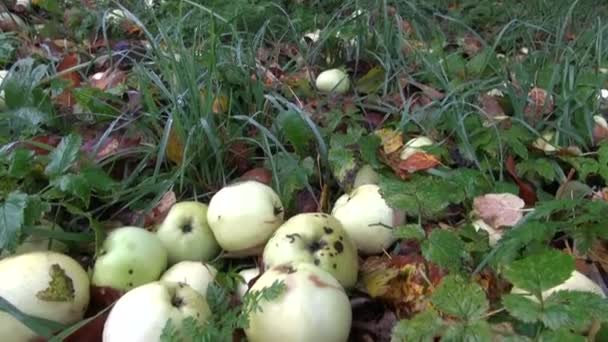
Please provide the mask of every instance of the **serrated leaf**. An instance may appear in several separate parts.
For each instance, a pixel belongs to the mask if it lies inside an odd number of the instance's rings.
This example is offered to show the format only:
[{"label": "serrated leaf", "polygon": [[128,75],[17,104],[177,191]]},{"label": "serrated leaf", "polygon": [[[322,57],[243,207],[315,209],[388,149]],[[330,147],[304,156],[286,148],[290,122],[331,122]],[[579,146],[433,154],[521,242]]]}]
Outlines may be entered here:
[{"label": "serrated leaf", "polygon": [[118,183],[108,176],[108,174],[101,169],[96,167],[89,167],[82,170],[80,173],[92,189],[104,191],[109,191]]},{"label": "serrated leaf", "polygon": [[407,240],[413,239],[419,241],[425,238],[425,232],[421,226],[417,224],[408,224],[402,225],[394,228],[393,233],[397,238]]},{"label": "serrated leaf", "polygon": [[87,206],[90,199],[91,190],[89,185],[87,181],[82,174],[66,174],[54,179],[51,183],[51,185],[56,186],[60,190],[65,193],[73,195],[81,199]]},{"label": "serrated leaf", "polygon": [[13,177],[18,178],[23,178],[28,174],[31,169],[31,159],[35,153],[33,151],[24,149],[15,149],[9,157],[9,165],[8,174]]},{"label": "serrated leaf", "polygon": [[574,260],[571,256],[556,250],[551,249],[538,254],[535,254],[507,265],[504,274],[505,278],[516,286],[533,294],[538,295],[543,291],[558,285],[562,283],[568,279],[574,269]]},{"label": "serrated leaf", "polygon": [[277,116],[276,126],[284,133],[286,138],[293,146],[297,154],[304,155],[308,147],[309,143],[314,137],[308,125],[296,111],[283,111]]},{"label": "serrated leaf", "polygon": [[574,291],[559,291],[554,293],[546,299],[543,312],[542,321],[548,327],[554,330],[561,328],[566,328],[581,331],[588,328],[594,319],[598,319],[604,321],[608,321],[608,300],[590,292]]},{"label": "serrated leaf", "polygon": [[58,146],[49,154],[50,161],[45,170],[45,174],[49,176],[54,177],[66,172],[77,158],[80,147],[82,143],[82,139],[79,135],[71,134],[62,139]]},{"label": "serrated leaf", "polygon": [[332,147],[329,151],[328,160],[334,176],[339,183],[344,187],[346,187],[346,185],[351,183],[351,179],[355,177],[357,169],[357,162],[355,158],[354,153],[347,149],[343,148],[336,149]]},{"label": "serrated leaf", "polygon": [[392,333],[391,342],[408,342],[412,341],[421,342],[433,342],[438,335],[442,325],[442,321],[435,311],[428,310],[418,314],[411,319],[399,321],[393,329]]},{"label": "serrated leaf", "polygon": [[507,294],[502,297],[502,303],[506,310],[514,317],[523,322],[528,323],[532,323],[540,320],[542,308],[538,302],[534,301],[527,297],[522,295],[516,294]]},{"label": "serrated leaf", "polygon": [[446,230],[436,229],[432,231],[427,240],[424,241],[422,245],[422,252],[425,259],[451,271],[457,271],[460,267],[462,263],[462,257],[465,246],[463,242],[456,233]]},{"label": "serrated leaf", "polygon": [[378,151],[381,145],[381,139],[375,135],[368,135],[362,137],[359,141],[360,152],[362,160],[369,164],[373,167],[380,167],[381,165],[378,159]]},{"label": "serrated leaf", "polygon": [[37,195],[28,195],[27,201],[27,205],[24,212],[24,226],[33,226],[43,218],[44,214],[50,210],[50,206],[48,202],[44,201]]},{"label": "serrated leaf", "polygon": [[480,285],[466,280],[459,276],[455,275],[449,275],[443,279],[439,286],[436,288],[431,297],[431,301],[435,307],[443,312],[456,316],[466,321],[470,321],[482,318],[489,308],[489,303],[483,290]]},{"label": "serrated leaf", "polygon": [[25,219],[24,216],[25,209],[27,205],[27,194],[17,191],[12,191],[7,197],[4,203],[0,207],[0,250],[7,249],[12,252],[15,248],[17,246],[23,224]]},{"label": "serrated leaf", "polygon": [[516,167],[519,174],[523,177],[535,176],[539,176],[550,182],[554,181],[558,177],[552,163],[549,159],[545,158],[536,158],[534,159],[524,160],[518,163]]},{"label": "serrated leaf", "polygon": [[561,329],[556,331],[546,330],[542,333],[538,340],[541,342],[586,342],[587,340],[584,336],[576,335],[566,329]]},{"label": "serrated leaf", "polygon": [[[301,160],[295,155],[281,152],[273,156],[274,164],[274,168],[279,185],[279,195],[285,206],[289,206],[296,191],[304,188],[308,183],[308,178],[313,174],[314,162],[310,157]],[[269,169],[273,169],[273,166],[268,159],[265,166]]]},{"label": "serrated leaf", "polygon": [[441,341],[464,342],[469,342],[492,341],[492,333],[489,324],[485,321],[476,321],[467,324],[465,323],[459,323],[451,324],[445,332]]}]

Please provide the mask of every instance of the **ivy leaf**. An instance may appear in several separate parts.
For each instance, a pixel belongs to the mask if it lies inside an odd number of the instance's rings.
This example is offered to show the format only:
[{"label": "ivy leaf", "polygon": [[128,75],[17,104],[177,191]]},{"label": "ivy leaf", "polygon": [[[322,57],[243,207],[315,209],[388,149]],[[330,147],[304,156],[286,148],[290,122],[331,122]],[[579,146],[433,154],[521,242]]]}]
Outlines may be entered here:
[{"label": "ivy leaf", "polygon": [[534,301],[527,297],[522,295],[516,294],[507,294],[502,297],[502,303],[507,311],[514,317],[523,322],[528,323],[532,323],[538,321],[541,316],[542,308],[538,302]]},{"label": "ivy leaf", "polygon": [[7,197],[5,201],[0,207],[0,250],[7,249],[12,252],[17,246],[23,224],[25,219],[24,214],[27,203],[28,195],[17,190],[10,193]]},{"label": "ivy leaf", "polygon": [[409,341],[426,342],[433,342],[438,335],[442,325],[442,321],[435,311],[428,310],[418,314],[411,319],[407,320],[402,320],[393,328],[391,342],[405,342]]},{"label": "ivy leaf", "polygon": [[459,276],[455,275],[449,275],[443,279],[440,285],[436,288],[431,297],[431,301],[439,310],[467,321],[477,320],[482,318],[489,308],[489,303],[483,290],[480,285],[466,280]]},{"label": "ivy leaf", "polygon": [[62,139],[58,146],[50,153],[50,161],[45,170],[45,174],[52,177],[57,176],[67,171],[76,159],[83,139],[78,135],[74,134],[70,134]]},{"label": "ivy leaf", "polygon": [[581,331],[588,328],[593,319],[599,319],[603,321],[608,321],[606,314],[608,311],[608,301],[594,293],[578,291],[558,291],[549,296],[545,302],[545,307],[542,318],[544,324],[550,328],[555,330],[563,327],[564,328]]},{"label": "ivy leaf", "polygon": [[443,335],[442,341],[465,342],[492,341],[492,335],[490,327],[486,321],[481,320],[469,323],[457,323],[450,325]]},{"label": "ivy leaf", "polygon": [[425,258],[425,259],[451,271],[457,271],[461,265],[461,257],[465,247],[464,243],[457,234],[451,231],[439,229],[436,229],[432,231],[427,240],[424,241],[422,245],[422,252]]},{"label": "ivy leaf", "polygon": [[543,291],[558,285],[562,283],[568,279],[574,270],[574,259],[570,256],[564,253],[551,249],[538,254],[535,254],[514,262],[507,266],[505,270],[504,277],[516,286],[532,293],[538,296]]}]

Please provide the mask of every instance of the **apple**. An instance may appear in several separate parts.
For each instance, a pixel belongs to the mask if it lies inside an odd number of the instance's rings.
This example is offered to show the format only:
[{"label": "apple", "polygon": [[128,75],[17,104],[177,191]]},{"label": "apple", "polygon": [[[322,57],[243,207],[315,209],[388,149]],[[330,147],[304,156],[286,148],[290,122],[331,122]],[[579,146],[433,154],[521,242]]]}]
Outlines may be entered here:
[{"label": "apple", "polygon": [[210,309],[204,297],[186,284],[173,282],[155,281],[135,288],[129,291],[119,299],[111,310],[104,325],[102,342],[148,342],[159,341],[163,330],[170,320],[174,327],[178,329],[186,318],[192,317],[202,324],[206,322],[211,313]]},{"label": "apple", "polygon": [[384,251],[397,240],[393,233],[393,228],[403,223],[405,219],[405,213],[390,207],[381,195],[379,186],[374,184],[365,184],[354,189],[351,193],[343,195],[337,199],[332,210],[332,215],[340,221],[348,234],[354,241],[359,251],[365,254],[376,254]]},{"label": "apple", "polygon": [[245,331],[248,341],[253,342],[287,341],[344,342],[348,340],[352,322],[352,312],[349,300],[342,286],[333,276],[321,268],[310,263],[289,263],[275,266],[265,272],[252,287],[250,291],[260,291],[270,286],[276,281],[282,282],[286,286],[278,298],[259,302],[260,309],[250,313],[249,318],[249,326]]},{"label": "apple", "polygon": [[220,248],[207,222],[207,205],[194,201],[182,201],[174,204],[169,211],[156,233],[158,237],[168,251],[168,264],[174,264],[183,261],[208,261],[219,254]]},{"label": "apple", "polygon": [[109,287],[120,290],[128,290],[138,286],[158,280],[167,265],[168,253],[157,235],[142,228],[130,226],[114,229],[104,241],[99,254],[96,258],[93,270],[92,281],[93,285],[100,287]]},{"label": "apple", "polygon": [[[90,285],[88,275],[84,268],[75,260],[67,255],[50,251],[37,251],[8,257],[0,261],[0,296],[25,314],[67,325],[76,323],[82,319],[89,304],[90,296],[89,289]],[[34,339],[37,334],[8,313],[0,310],[0,341],[28,342]]]},{"label": "apple", "polygon": [[213,282],[217,274],[217,270],[214,266],[200,262],[190,261],[183,261],[174,265],[164,272],[160,279],[162,281],[167,281],[184,283],[192,288],[202,295],[205,299],[209,284]]},{"label": "apple", "polygon": [[292,217],[277,230],[267,243],[263,253],[263,261],[266,269],[289,262],[304,262],[313,263],[328,272],[338,280],[343,287],[348,288],[353,287],[357,281],[358,269],[358,258],[356,245],[337,219],[327,214],[321,213],[303,213]]},{"label": "apple", "polygon": [[350,81],[347,74],[343,71],[339,69],[330,69],[322,72],[317,76],[316,81],[316,86],[319,91],[324,92],[334,92],[340,94],[344,94],[349,90],[350,86]]},{"label": "apple", "polygon": [[424,152],[424,150],[420,147],[431,146],[435,143],[431,139],[425,136],[420,136],[408,140],[400,153],[400,160],[406,160],[413,155],[417,153]]},{"label": "apple", "polygon": [[242,270],[237,274],[243,278],[239,280],[239,284],[237,286],[237,294],[240,299],[244,299],[243,298],[249,289],[249,282],[256,277],[260,276],[260,270],[257,266],[253,268],[250,268]]},{"label": "apple", "polygon": [[353,184],[353,188],[356,188],[362,185],[369,184],[378,184],[379,180],[379,175],[371,166],[366,164],[359,169],[357,173]]},{"label": "apple", "polygon": [[284,209],[280,199],[276,192],[271,187],[256,181],[248,180],[235,183],[224,187],[212,197],[208,207],[207,216],[208,223],[219,245],[228,252],[238,252],[244,256],[257,254],[256,248],[262,248],[277,228],[283,223]]}]

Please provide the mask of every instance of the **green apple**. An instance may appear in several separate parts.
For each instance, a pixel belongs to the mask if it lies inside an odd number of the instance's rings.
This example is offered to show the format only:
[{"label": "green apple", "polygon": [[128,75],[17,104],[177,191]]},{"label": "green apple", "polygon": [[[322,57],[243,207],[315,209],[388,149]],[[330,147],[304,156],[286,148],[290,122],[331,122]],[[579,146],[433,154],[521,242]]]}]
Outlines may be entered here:
[{"label": "green apple", "polygon": [[185,283],[206,298],[207,289],[210,283],[214,281],[217,274],[217,270],[214,266],[200,262],[190,261],[183,261],[174,265],[164,272],[160,280],[163,281],[170,281],[174,282]]},{"label": "green apple", "polygon": [[356,246],[339,221],[330,215],[322,213],[303,213],[292,217],[278,229],[267,243],[263,253],[263,261],[266,269],[289,262],[306,262],[315,264],[331,274],[346,288],[353,287],[357,281],[358,269],[358,258]]},{"label": "green apple", "polygon": [[348,75],[343,71],[339,69],[330,69],[322,72],[318,75],[315,82],[316,86],[319,91],[328,93],[333,92],[340,94],[344,94],[349,90],[350,86],[350,81]]},{"label": "green apple", "polygon": [[384,251],[398,239],[393,233],[393,228],[403,223],[405,219],[405,213],[390,207],[381,195],[379,186],[374,184],[365,184],[354,189],[351,193],[342,195],[335,203],[331,214],[340,221],[349,235],[354,241],[359,251],[365,254],[376,254]]},{"label": "green apple", "polygon": [[362,185],[371,184],[378,184],[379,180],[379,176],[377,172],[369,165],[365,165],[360,168],[356,174],[355,179],[353,184],[353,188],[356,188]]},{"label": "green apple", "polygon": [[186,284],[173,282],[155,281],[135,288],[129,291],[120,298],[112,308],[104,325],[103,332],[103,342],[152,342],[159,341],[163,330],[169,321],[178,331],[185,319],[191,317],[203,325],[211,314],[210,309],[204,297]]},{"label": "green apple", "polygon": [[260,309],[250,313],[249,318],[249,326],[245,331],[249,342],[291,341],[344,342],[348,340],[352,322],[351,304],[342,286],[332,275],[312,263],[300,263],[278,265],[266,271],[256,282],[252,287],[250,291],[260,291],[270,286],[276,281],[282,282],[286,287],[278,298],[260,302]]},{"label": "green apple", "polygon": [[[0,261],[0,296],[27,315],[49,320],[68,325],[78,322],[82,319],[88,306],[90,298],[88,274],[78,262],[69,256],[60,253],[49,251],[37,251],[8,257]],[[0,311],[0,341],[21,342],[33,341],[37,334],[8,313]]]},{"label": "green apple", "polygon": [[92,278],[93,285],[101,287],[109,287],[120,290],[128,290],[138,286],[158,280],[167,266],[168,253],[157,235],[142,228],[129,226],[113,230],[104,241],[100,252],[95,261]]},{"label": "green apple", "polygon": [[243,298],[249,289],[249,282],[256,277],[260,276],[260,270],[257,266],[252,268],[244,269],[238,273],[241,278],[237,286],[237,294],[240,299],[244,299]]},{"label": "green apple", "polygon": [[220,248],[207,222],[207,205],[194,201],[183,201],[173,205],[157,231],[157,235],[167,250],[169,263],[173,264],[183,261],[208,261],[219,254]]},{"label": "green apple", "polygon": [[272,234],[283,222],[284,209],[279,197],[271,187],[256,181],[249,180],[232,184],[223,188],[214,195],[209,204],[207,215],[208,223],[219,245],[228,252],[239,252],[243,256],[256,254],[256,248],[262,248]]}]

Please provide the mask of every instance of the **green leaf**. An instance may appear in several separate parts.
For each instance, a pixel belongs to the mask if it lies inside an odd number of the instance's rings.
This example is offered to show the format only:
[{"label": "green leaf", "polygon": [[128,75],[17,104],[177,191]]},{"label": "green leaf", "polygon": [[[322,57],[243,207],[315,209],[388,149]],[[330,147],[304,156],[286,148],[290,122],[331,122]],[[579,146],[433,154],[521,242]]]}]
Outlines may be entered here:
[{"label": "green leaf", "polygon": [[349,189],[349,185],[354,181],[357,169],[357,162],[355,158],[354,153],[347,149],[343,148],[331,148],[328,155],[328,159],[333,175],[341,186],[346,189]]},{"label": "green leaf", "polygon": [[406,320],[402,320],[397,323],[393,329],[392,334],[391,342],[408,342],[412,341],[421,342],[433,342],[438,335],[442,325],[442,321],[435,311],[427,310],[415,315],[412,319]]},{"label": "green leaf", "polygon": [[507,311],[514,317],[523,322],[528,323],[532,323],[540,320],[542,308],[538,302],[534,301],[527,297],[522,295],[516,294],[507,294],[502,297],[502,303]]},{"label": "green leaf", "polygon": [[450,275],[445,277],[433,293],[431,297],[431,301],[436,308],[444,312],[458,317],[464,320],[469,321],[480,319],[484,316],[489,308],[489,303],[483,290],[480,285],[466,280],[459,276],[455,275]]},{"label": "green leaf", "polygon": [[88,206],[89,201],[91,192],[90,186],[85,178],[82,174],[66,174],[52,180],[51,185],[56,186],[60,190],[65,193],[73,195],[79,198]]},{"label": "green leaf", "polygon": [[578,335],[572,333],[566,329],[561,329],[556,331],[547,330],[543,332],[538,340],[541,342],[586,342],[587,340],[585,337]]},{"label": "green leaf", "polygon": [[58,146],[49,154],[50,161],[45,170],[45,174],[52,177],[60,175],[68,170],[74,161],[76,161],[81,144],[82,144],[82,140],[80,136],[75,134],[70,134],[62,139]]},{"label": "green leaf", "polygon": [[379,90],[383,86],[385,79],[385,73],[384,69],[380,66],[376,66],[370,70],[362,77],[356,82],[357,91],[364,93],[373,93]]},{"label": "green leaf", "polygon": [[486,321],[478,321],[465,324],[467,323],[459,323],[451,324],[445,332],[441,341],[466,342],[492,341],[492,336],[490,326]]},{"label": "green leaf", "polygon": [[29,150],[23,149],[15,149],[11,154],[9,158],[9,165],[8,174],[13,177],[18,178],[23,178],[30,172],[31,168],[31,160],[35,152]]},{"label": "green leaf", "polygon": [[554,293],[546,299],[542,319],[543,323],[548,327],[554,330],[561,328],[566,328],[574,330],[582,331],[588,328],[594,319],[598,319],[604,321],[608,321],[608,300],[590,292],[574,291],[559,291]]},{"label": "green leaf", "polygon": [[110,177],[109,177],[107,173],[100,168],[96,167],[90,167],[83,169],[80,173],[92,189],[104,191],[108,191],[112,189],[118,183]]},{"label": "green leaf", "polygon": [[274,155],[273,157],[274,167],[268,158],[265,166],[273,171],[278,179],[278,192],[281,199],[285,206],[289,206],[295,193],[299,190],[303,189],[308,183],[308,178],[314,173],[314,161],[310,157],[300,160],[298,156],[291,154],[281,152]]},{"label": "green leaf", "polygon": [[557,176],[555,169],[552,163],[549,159],[545,158],[536,158],[522,161],[517,164],[517,171],[522,177],[537,176],[544,178],[546,181],[551,182],[555,180]]},{"label": "green leaf", "polygon": [[276,126],[284,133],[286,138],[293,146],[297,154],[304,156],[308,149],[310,141],[315,138],[308,125],[296,111],[282,111],[277,117]]},{"label": "green leaf", "polygon": [[27,200],[27,205],[24,212],[24,226],[33,226],[37,223],[43,218],[44,214],[50,210],[50,206],[48,202],[44,201],[37,195],[28,195]]},{"label": "green leaf", "polygon": [[0,312],[5,312],[18,320],[26,326],[32,330],[38,335],[45,338],[51,338],[55,332],[65,329],[64,325],[56,322],[31,316],[26,314],[21,311],[7,300],[0,296]]},{"label": "green leaf", "polygon": [[364,136],[359,140],[360,152],[362,160],[369,164],[373,167],[380,167],[381,165],[378,159],[378,150],[381,145],[381,139],[377,135],[373,134],[368,135]]},{"label": "green leaf", "polygon": [[17,190],[10,193],[3,204],[0,207],[0,250],[7,249],[12,252],[17,246],[23,224],[25,219],[24,216],[25,209],[27,205],[28,195]]},{"label": "green leaf", "polygon": [[425,258],[425,259],[451,271],[458,271],[462,263],[462,258],[465,247],[464,243],[457,234],[451,231],[440,229],[434,229],[430,234],[427,240],[424,241],[422,245],[422,252]]},{"label": "green leaf", "polygon": [[543,291],[556,286],[566,281],[574,270],[574,260],[571,256],[556,250],[551,249],[539,254],[529,256],[521,260],[516,261],[507,266],[504,273],[505,278],[519,288],[529,291],[533,294],[538,295]]},{"label": "green leaf", "polygon": [[418,224],[407,224],[396,227],[393,231],[394,236],[400,239],[407,240],[413,239],[414,240],[420,241],[424,239],[426,235],[422,227]]}]

